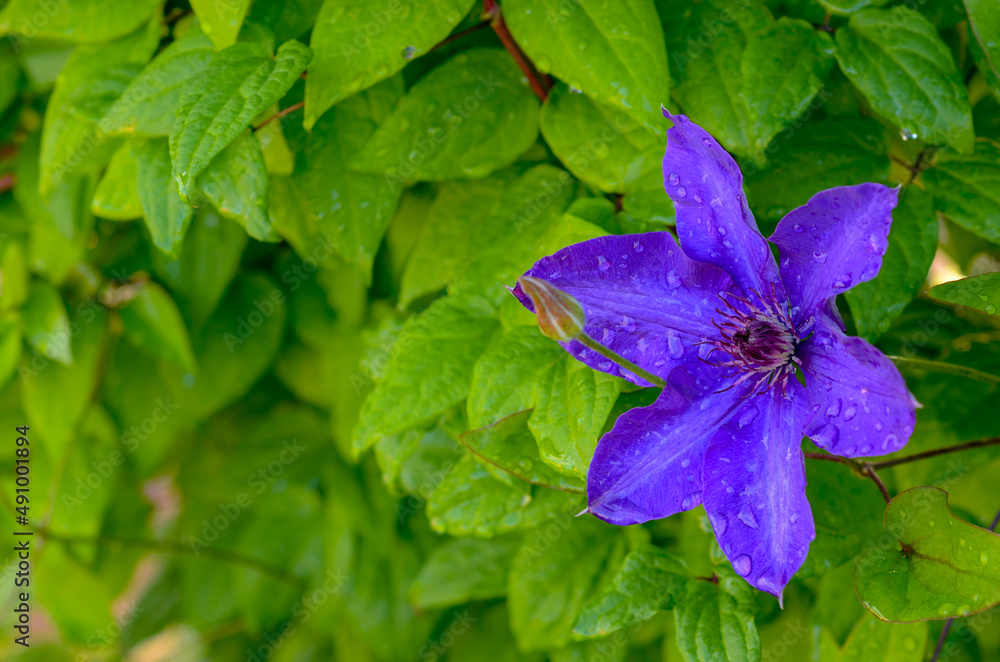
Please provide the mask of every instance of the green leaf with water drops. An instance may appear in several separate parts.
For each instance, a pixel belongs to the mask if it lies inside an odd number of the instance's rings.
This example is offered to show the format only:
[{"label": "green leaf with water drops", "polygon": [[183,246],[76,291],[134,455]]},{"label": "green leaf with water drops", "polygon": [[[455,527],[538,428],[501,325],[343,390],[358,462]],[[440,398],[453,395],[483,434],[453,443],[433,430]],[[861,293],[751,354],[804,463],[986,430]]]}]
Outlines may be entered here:
[{"label": "green leaf with water drops", "polygon": [[468,400],[470,425],[485,426],[520,410],[535,408],[529,415],[524,415],[544,461],[562,473],[579,478],[584,478],[601,431],[621,388],[621,380],[590,368],[569,355],[556,343],[542,335],[536,325],[517,327],[494,339],[476,364]]},{"label": "green leaf with water drops", "polygon": [[882,620],[893,622],[909,622],[967,616],[1000,604],[1000,535],[973,525],[955,516],[947,506],[947,492],[935,487],[916,487],[897,495],[887,506],[884,524],[886,531],[899,540],[885,545],[877,543],[858,558],[855,567],[855,587],[859,597],[868,609]]},{"label": "green leaf with water drops", "polygon": [[936,208],[956,223],[971,232],[993,242],[1000,242],[1000,145],[984,140],[976,143],[974,154],[964,156],[948,150],[940,152],[930,168],[923,173],[922,178],[927,189],[935,198]]},{"label": "green leaf with water drops", "polygon": [[268,205],[268,177],[261,145],[248,128],[212,160],[198,179],[198,186],[215,208],[225,217],[241,224],[250,236],[260,241],[277,242],[280,238],[271,226],[267,213]]},{"label": "green leaf with water drops", "polygon": [[205,33],[210,38],[216,49],[223,49],[235,43],[252,0],[191,0],[191,6]]},{"label": "green leaf with water drops", "polygon": [[743,98],[747,106],[749,123],[748,128],[751,152],[758,159],[766,154],[766,149],[774,136],[808,109],[813,98],[824,84],[834,63],[834,45],[828,34],[815,29],[807,22],[784,17],[748,38],[741,62]]},{"label": "green leaf with water drops", "polygon": [[858,334],[872,340],[885,332],[916,294],[926,277],[934,258],[938,242],[938,222],[931,196],[917,187],[909,186],[900,192],[899,203],[892,213],[893,219],[887,249],[878,275],[870,281],[858,284],[845,294],[853,315]]},{"label": "green leaf with water drops", "polygon": [[528,410],[514,413],[492,424],[465,432],[459,438],[461,442],[480,459],[506,472],[519,479],[535,485],[579,493],[584,493],[584,485],[582,481],[568,478],[539,460],[538,447],[528,425],[532,412]]},{"label": "green leaf with water drops", "polygon": [[349,4],[338,0],[326,0],[319,12],[309,43],[316,56],[310,65],[306,84],[305,127],[309,130],[327,110],[349,96],[395,74],[414,58],[425,54],[452,31],[470,10],[474,0],[446,0],[434,2],[421,2],[417,0],[359,0]]},{"label": "green leaf with water drops", "polygon": [[647,621],[659,611],[672,609],[685,594],[690,574],[682,557],[651,545],[647,545],[629,553],[611,582],[585,606],[574,627],[574,634],[586,637],[599,637],[624,628]]},{"label": "green leaf with water drops", "polygon": [[542,133],[547,143],[562,163],[582,181],[603,192],[626,193],[643,190],[662,190],[661,162],[663,154],[663,140],[620,108],[597,101],[588,96],[572,92],[567,85],[560,83],[553,88],[543,105],[540,122]]},{"label": "green leaf with water drops", "polygon": [[517,66],[511,59],[502,57],[500,50],[485,48],[460,53],[417,82],[392,110],[371,138],[350,163],[352,168],[385,176],[397,186],[411,180],[440,180],[483,177],[510,164],[536,140],[539,104]]},{"label": "green leaf with water drops", "polygon": [[659,107],[667,103],[669,90],[669,68],[661,25],[653,0],[625,0],[615,3],[579,3],[560,0],[508,0],[503,7],[504,18],[517,43],[543,73],[552,73],[573,87],[601,102],[613,105],[629,114],[638,122],[659,133],[664,129]]},{"label": "green leaf with water drops", "polygon": [[[402,331],[391,361],[362,406],[358,423],[354,431],[354,450],[359,454],[384,435],[395,434],[435,416],[467,397],[471,384],[473,367],[499,326],[494,307],[481,297],[457,295],[438,300],[422,313],[409,319]],[[401,401],[407,401],[408,407],[398,407]]]},{"label": "green leaf with water drops", "polygon": [[940,301],[954,305],[968,308],[996,317],[1000,303],[1000,273],[992,272],[981,275],[949,282],[936,286],[928,292],[931,297]]},{"label": "green leaf with water drops", "polygon": [[866,614],[856,625],[845,643],[837,662],[923,662],[928,642],[928,623],[911,624],[887,623],[879,620],[870,614]]},{"label": "green leaf with water drops", "polygon": [[549,526],[539,528],[525,536],[511,566],[508,596],[508,607],[511,613],[511,628],[522,652],[564,646],[571,641],[572,628],[585,604],[601,589],[605,572],[614,572],[614,567],[620,562],[624,540],[623,529],[609,525],[590,516],[575,519],[566,513]]},{"label": "green leaf with water drops", "polygon": [[791,210],[804,204],[819,191],[836,186],[861,184],[867,182],[887,182],[890,164],[883,126],[873,119],[860,117],[837,117],[813,121],[778,136],[770,146],[768,167],[762,169],[746,164],[743,169],[749,199],[756,216],[761,220],[776,222]]},{"label": "green leaf with water drops", "polygon": [[174,256],[179,253],[193,210],[179,198],[175,181],[171,176],[170,154],[167,140],[163,138],[134,139],[131,144],[131,156],[137,163],[137,195],[142,206],[146,224],[152,237],[154,245],[165,253]]},{"label": "green leaf with water drops", "polygon": [[555,518],[564,523],[585,507],[585,500],[582,496],[562,491],[533,486],[526,492],[497,480],[485,466],[470,454],[455,462],[449,461],[444,465],[448,473],[429,486],[434,490],[427,501],[427,515],[434,531],[460,537],[472,536],[487,538],[532,527]]},{"label": "green leaf with water drops", "polygon": [[837,58],[843,71],[876,111],[901,129],[904,135],[921,139],[930,144],[948,144],[963,153],[972,152],[974,139],[971,110],[966,90],[947,45],[942,41],[933,25],[919,13],[906,7],[898,7],[891,10],[869,9],[853,14],[848,25],[836,31]]},{"label": "green leaf with water drops", "polygon": [[434,550],[410,588],[410,595],[415,605],[421,608],[445,607],[473,600],[488,599],[505,595],[507,588],[507,571],[514,554],[520,546],[520,540],[515,536],[484,539],[452,539]]},{"label": "green leaf with water drops", "polygon": [[312,128],[299,155],[300,164],[298,173],[294,176],[295,185],[309,213],[305,223],[310,232],[329,241],[344,260],[359,267],[369,280],[374,259],[404,187],[380,174],[362,173],[348,168],[348,162],[370,139],[387,112],[403,93],[402,77],[393,77],[347,99],[332,109]]},{"label": "green leaf with water drops", "polygon": [[756,662],[761,659],[761,642],[754,618],[758,609],[752,588],[740,577],[726,565],[717,565],[715,569],[716,576],[712,579],[697,579],[689,580],[686,593],[676,604],[674,610],[678,646],[686,662]]},{"label": "green leaf with water drops", "polygon": [[188,200],[189,188],[211,161],[248,126],[251,121],[285,94],[305,68],[311,57],[309,49],[299,42],[292,40],[280,46],[273,58],[265,45],[258,42],[239,42],[217,53],[200,75],[185,82],[169,141],[173,175],[182,199]]}]

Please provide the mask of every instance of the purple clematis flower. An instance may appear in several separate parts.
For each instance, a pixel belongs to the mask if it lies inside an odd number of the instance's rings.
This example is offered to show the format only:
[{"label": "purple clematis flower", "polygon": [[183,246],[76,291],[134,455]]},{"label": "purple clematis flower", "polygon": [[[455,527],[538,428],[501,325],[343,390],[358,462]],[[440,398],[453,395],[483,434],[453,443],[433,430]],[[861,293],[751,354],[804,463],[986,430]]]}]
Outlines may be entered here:
[{"label": "purple clematis flower", "polygon": [[[784,216],[771,239],[781,258],[776,262],[749,209],[737,164],[709,134],[682,115],[664,114],[672,119],[663,166],[665,187],[676,208],[676,230],[681,247],[668,232],[602,237],[568,247],[537,262],[525,275],[546,282],[577,300],[585,314],[585,334],[668,384],[654,404],[625,412],[598,444],[587,477],[588,511],[609,523],[627,525],[665,517],[704,504],[719,543],[736,571],[755,587],[778,596],[805,559],[816,529],[805,493],[806,482],[801,444],[803,434],[828,452],[847,457],[882,455],[904,447],[914,429],[916,403],[896,367],[877,349],[860,338],[846,336],[834,297],[879,273],[899,190],[873,183],[828,189]],[[647,387],[651,384],[573,339],[560,344],[576,358],[594,368]],[[535,308],[520,284],[512,291],[527,308]]]}]

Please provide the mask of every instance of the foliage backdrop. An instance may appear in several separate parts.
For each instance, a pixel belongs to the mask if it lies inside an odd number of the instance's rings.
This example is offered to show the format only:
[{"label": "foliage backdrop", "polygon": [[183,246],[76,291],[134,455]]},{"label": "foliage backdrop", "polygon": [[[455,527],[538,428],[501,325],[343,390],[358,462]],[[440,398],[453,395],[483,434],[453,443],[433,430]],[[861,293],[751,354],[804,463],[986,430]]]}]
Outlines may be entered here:
[{"label": "foliage backdrop", "polygon": [[[1,529],[14,531],[14,429],[30,425],[33,646],[13,645],[14,556],[4,551],[4,658],[23,660],[643,660],[917,662],[929,659],[946,617],[956,617],[940,659],[974,662],[1000,659],[1000,538],[985,531],[999,507],[1000,446],[988,445],[878,469],[895,498],[887,512],[874,484],[842,464],[809,461],[807,471],[818,536],[783,608],[732,573],[700,509],[641,527],[616,528],[576,513],[594,444],[620,414],[657,396],[581,365],[544,336],[506,289],[535,260],[567,245],[604,234],[671,230],[674,215],[659,171],[667,129],[659,105],[688,114],[738,159],[762,231],[824,187],[873,181],[903,186],[882,273],[839,302],[850,329],[896,357],[923,409],[905,455],[998,436],[1000,268],[1000,10],[994,0],[526,0],[301,0],[0,0],[0,418],[4,441]],[[940,553],[908,567],[897,545],[930,535],[936,522]]]}]

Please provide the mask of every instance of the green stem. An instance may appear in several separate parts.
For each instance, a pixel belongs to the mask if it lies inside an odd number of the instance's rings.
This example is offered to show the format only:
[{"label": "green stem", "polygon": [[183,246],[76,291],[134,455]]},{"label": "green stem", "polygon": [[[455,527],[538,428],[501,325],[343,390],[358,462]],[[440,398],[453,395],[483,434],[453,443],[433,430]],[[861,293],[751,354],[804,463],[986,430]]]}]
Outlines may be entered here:
[{"label": "green stem", "polygon": [[891,355],[887,357],[899,368],[910,367],[929,371],[966,377],[983,383],[994,384],[1000,384],[1000,377],[961,365],[941,362],[927,359],[910,358]]},{"label": "green stem", "polygon": [[648,372],[606,347],[602,345],[585,333],[581,332],[575,339],[580,342],[588,348],[596,352],[636,375],[660,388],[666,387],[666,382],[661,378]]}]

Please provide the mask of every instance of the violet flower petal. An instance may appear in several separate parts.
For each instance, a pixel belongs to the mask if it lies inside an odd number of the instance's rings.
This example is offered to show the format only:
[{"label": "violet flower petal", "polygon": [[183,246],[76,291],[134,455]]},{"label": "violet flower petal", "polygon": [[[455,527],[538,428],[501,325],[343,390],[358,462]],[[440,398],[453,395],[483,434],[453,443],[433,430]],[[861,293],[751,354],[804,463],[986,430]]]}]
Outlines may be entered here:
[{"label": "violet flower petal", "polygon": [[747,382],[724,391],[734,380],[722,378],[721,371],[696,361],[672,371],[668,379],[668,385],[655,403],[646,407],[631,409],[619,417],[611,431],[604,435],[597,446],[587,477],[588,510],[601,519],[616,525],[628,525],[666,517],[701,504],[703,459],[709,442],[715,432],[740,406],[749,390]]},{"label": "violet flower petal", "polygon": [[894,364],[879,350],[861,338],[847,336],[828,319],[820,315],[814,334],[801,344],[798,352],[806,380],[810,417],[805,426],[805,434],[817,445],[834,454],[846,457],[857,457],[883,455],[899,450],[907,443],[916,423],[915,410],[919,405],[909,392],[902,376]]},{"label": "violet flower petal", "polygon": [[762,293],[770,292],[773,283],[780,292],[781,287],[777,269],[766,240],[760,232],[750,211],[742,187],[742,175],[735,161],[710,135],[683,115],[672,116],[665,109],[663,114],[673,121],[674,126],[668,130],[663,169],[665,189],[675,206],[677,234],[683,249],[692,259],[717,265],[729,274],[746,295],[752,290]]},{"label": "violet flower petal", "polygon": [[892,221],[892,211],[897,204],[898,190],[874,183],[832,188],[815,195],[803,206],[789,212],[780,222],[770,240],[781,250],[779,260],[781,276],[793,307],[799,307],[798,321],[805,321],[819,310],[826,311],[828,300],[858,284],[871,279],[879,272],[888,243],[888,236]]},{"label": "violet flower petal", "polygon": [[[585,332],[593,339],[653,374],[664,377],[676,366],[695,358],[698,348],[693,345],[704,339],[718,337],[718,331],[711,323],[719,292],[733,289],[731,280],[724,272],[712,266],[692,261],[678,247],[672,236],[665,231],[642,234],[598,237],[563,249],[538,261],[525,275],[545,280],[574,298],[583,308],[586,318]],[[572,355],[591,367],[645,386],[651,385],[575,340],[561,343]],[[518,285],[512,291],[528,309],[534,311],[532,302]]]},{"label": "violet flower petal", "polygon": [[704,504],[719,543],[736,572],[757,588],[781,597],[785,586],[804,561],[815,532],[812,514],[805,492],[806,481],[803,455],[801,450],[802,426],[808,416],[805,388],[796,380],[788,381],[787,398],[777,389],[747,400],[737,413],[718,432],[709,444],[704,465]]}]

